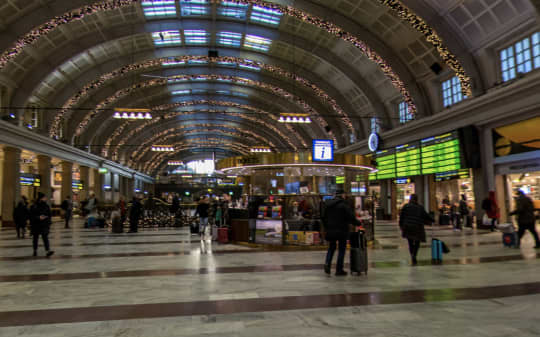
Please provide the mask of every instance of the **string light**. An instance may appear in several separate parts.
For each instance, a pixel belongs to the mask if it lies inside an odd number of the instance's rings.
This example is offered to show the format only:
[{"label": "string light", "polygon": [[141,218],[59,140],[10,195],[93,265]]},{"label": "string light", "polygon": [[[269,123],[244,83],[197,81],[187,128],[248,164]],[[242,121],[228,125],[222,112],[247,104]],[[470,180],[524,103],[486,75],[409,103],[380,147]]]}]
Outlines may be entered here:
[{"label": "string light", "polygon": [[251,148],[250,151],[252,153],[270,153],[273,151],[269,148],[263,147],[259,147],[255,148]]}]

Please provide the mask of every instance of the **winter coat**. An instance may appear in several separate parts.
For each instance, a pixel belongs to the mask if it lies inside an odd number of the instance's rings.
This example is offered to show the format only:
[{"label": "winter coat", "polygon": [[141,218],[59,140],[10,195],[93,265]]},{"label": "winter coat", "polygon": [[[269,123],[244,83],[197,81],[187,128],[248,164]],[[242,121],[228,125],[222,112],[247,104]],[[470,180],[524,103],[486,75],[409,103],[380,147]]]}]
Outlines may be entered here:
[{"label": "winter coat", "polygon": [[497,204],[495,195],[496,194],[492,191],[489,192],[489,197],[485,199],[482,203],[482,207],[486,212],[487,216],[491,219],[497,219],[500,217],[498,204]]},{"label": "winter coat", "polygon": [[427,222],[433,222],[433,220],[430,216],[424,209],[421,205],[414,203],[409,202],[402,209],[400,214],[399,225],[401,229],[402,233],[402,237],[418,241],[425,242],[426,240],[426,234],[424,226]]},{"label": "winter coat", "polygon": [[322,219],[326,235],[326,239],[329,241],[347,238],[350,230],[350,225],[360,226],[361,224],[356,218],[352,208],[343,198],[336,198],[331,200],[326,201],[323,206]]},{"label": "winter coat", "polygon": [[139,200],[133,200],[132,203],[129,216],[134,219],[140,217],[143,211],[143,207]]},{"label": "winter coat", "polygon": [[467,203],[465,200],[461,200],[459,204],[459,211],[461,215],[468,215],[469,213],[469,211]]},{"label": "winter coat", "polygon": [[202,218],[208,218],[209,214],[209,207],[210,207],[209,203],[205,202],[200,202],[197,206],[195,214]]},{"label": "winter coat", "polygon": [[175,196],[172,201],[171,210],[172,213],[176,214],[180,207],[180,203],[178,197]]},{"label": "winter coat", "polygon": [[534,206],[532,200],[528,197],[524,195],[520,195],[516,201],[516,210],[510,213],[510,215],[517,215],[518,219],[518,225],[521,226],[534,225],[535,221],[536,221],[534,212],[535,212]]},{"label": "winter coat", "polygon": [[[38,234],[48,234],[50,229],[51,222],[51,211],[49,206],[46,202],[40,201],[33,205],[30,211],[30,219],[31,231],[33,235]],[[46,218],[42,220],[40,218],[43,214]]]},{"label": "winter coat", "polygon": [[17,205],[14,210],[13,215],[14,222],[21,225],[26,224],[26,221],[29,220],[30,216],[30,211],[28,207],[27,203],[21,200]]}]

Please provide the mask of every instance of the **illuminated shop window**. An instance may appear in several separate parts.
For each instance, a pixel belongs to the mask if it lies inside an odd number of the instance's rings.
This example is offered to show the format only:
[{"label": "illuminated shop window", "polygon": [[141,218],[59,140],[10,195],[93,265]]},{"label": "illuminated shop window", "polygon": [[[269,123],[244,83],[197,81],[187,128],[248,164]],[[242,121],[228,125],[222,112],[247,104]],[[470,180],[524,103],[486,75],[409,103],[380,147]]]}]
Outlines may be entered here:
[{"label": "illuminated shop window", "polygon": [[209,40],[209,33],[208,33],[204,30],[186,30],[184,31],[185,43],[188,44],[208,44]]},{"label": "illuminated shop window", "polygon": [[399,113],[400,123],[403,124],[413,120],[414,118],[413,114],[410,111],[408,104],[405,102],[401,102],[399,105]]},{"label": "illuminated shop window", "polygon": [[217,12],[218,15],[242,20],[246,19],[248,7],[248,5],[246,4],[237,3],[229,1],[222,1],[221,5],[218,7]]},{"label": "illuminated shop window", "polygon": [[540,67],[540,33],[537,32],[500,51],[500,56],[502,79],[504,81],[512,80],[520,73],[524,74]]},{"label": "illuminated shop window", "polygon": [[372,117],[370,121],[371,129],[371,133],[380,133],[380,129],[379,120],[377,117]]},{"label": "illuminated shop window", "polygon": [[176,8],[174,0],[146,0],[141,3],[145,17],[150,19],[154,18],[169,17],[173,17],[177,15]]},{"label": "illuminated shop window", "polygon": [[181,43],[181,36],[179,31],[170,30],[172,31],[153,32],[152,35],[154,42],[155,46],[172,45],[180,45]]},{"label": "illuminated shop window", "polygon": [[31,110],[31,119],[30,124],[32,128],[38,128],[39,126],[39,109],[36,107],[32,107]]},{"label": "illuminated shop window", "polygon": [[244,47],[247,48],[267,52],[270,48],[272,41],[269,39],[253,35],[247,35],[245,36]]},{"label": "illuminated shop window", "polygon": [[238,33],[230,32],[219,32],[217,35],[217,40],[218,44],[228,46],[236,47],[240,47],[242,38],[242,34]]},{"label": "illuminated shop window", "polygon": [[462,94],[462,89],[461,84],[458,77],[456,76],[444,82],[443,81],[442,86],[443,101],[444,107],[448,107],[461,101],[467,97]]},{"label": "illuminated shop window", "polygon": [[182,16],[204,16],[209,15],[210,10],[209,1],[205,0],[180,0],[181,12]]},{"label": "illuminated shop window", "polygon": [[259,6],[254,5],[252,8],[252,12],[250,18],[252,22],[260,23],[277,26],[280,22],[283,14],[278,10],[271,9]]}]

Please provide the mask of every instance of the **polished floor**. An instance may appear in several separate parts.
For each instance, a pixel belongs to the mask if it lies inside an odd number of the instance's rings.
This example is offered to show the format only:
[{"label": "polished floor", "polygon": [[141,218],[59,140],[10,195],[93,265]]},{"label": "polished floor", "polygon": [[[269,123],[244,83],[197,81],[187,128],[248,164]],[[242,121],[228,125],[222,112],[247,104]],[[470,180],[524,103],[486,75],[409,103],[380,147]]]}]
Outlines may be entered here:
[{"label": "polished floor", "polygon": [[81,221],[76,220],[72,230],[63,229],[60,223],[54,224],[50,238],[55,255],[47,260],[41,245],[38,258],[32,257],[31,239],[17,240],[13,230],[0,230],[0,336],[382,336],[540,336],[540,250],[533,249],[533,240],[528,233],[519,249],[503,248],[500,233],[468,229],[462,232],[454,232],[447,228],[435,228],[434,235],[444,240],[451,250],[441,265],[431,265],[429,242],[420,250],[419,266],[410,267],[406,245],[394,223],[382,222],[376,226],[377,244],[369,250],[370,269],[367,276],[328,277],[322,272],[323,251],[267,251],[238,245],[201,241],[184,229],[144,229],[136,234],[112,234],[102,229],[82,229]]}]

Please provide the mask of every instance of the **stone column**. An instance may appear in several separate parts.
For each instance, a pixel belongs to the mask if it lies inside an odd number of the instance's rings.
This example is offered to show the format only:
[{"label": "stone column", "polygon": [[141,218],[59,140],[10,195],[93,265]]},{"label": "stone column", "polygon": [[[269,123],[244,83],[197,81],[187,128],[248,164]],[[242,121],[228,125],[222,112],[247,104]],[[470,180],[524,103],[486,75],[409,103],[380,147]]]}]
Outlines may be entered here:
[{"label": "stone column", "polygon": [[46,195],[50,201],[52,197],[51,178],[51,157],[43,155],[37,155],[38,163],[38,172],[41,177],[41,185],[37,191]]},{"label": "stone column", "polygon": [[120,177],[117,173],[113,173],[111,177],[112,197],[112,201],[113,203],[117,203],[119,200],[121,191],[120,188],[121,186],[120,181]]},{"label": "stone column", "polygon": [[132,178],[125,178],[127,179],[126,190],[126,200],[130,200],[133,198],[134,194],[134,187],[135,189],[134,183],[134,179]]},{"label": "stone column", "polygon": [[94,181],[94,186],[93,188],[95,195],[99,202],[103,202],[104,200],[103,185],[103,178],[101,174],[99,173],[98,169],[93,169]]},{"label": "stone column", "polygon": [[86,199],[89,195],[90,184],[89,167],[81,166],[80,167],[80,178],[83,185],[83,189],[79,192],[80,199],[81,201]]},{"label": "stone column", "polygon": [[14,226],[13,217],[13,210],[20,196],[20,163],[21,149],[10,147],[4,147],[3,173],[2,194],[2,227],[10,227]]},{"label": "stone column", "polygon": [[61,163],[62,171],[62,175],[61,194],[60,199],[63,200],[68,196],[72,196],[73,193],[72,190],[73,163],[65,161],[64,161],[62,162]]}]

